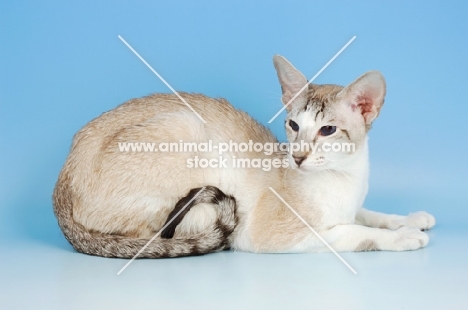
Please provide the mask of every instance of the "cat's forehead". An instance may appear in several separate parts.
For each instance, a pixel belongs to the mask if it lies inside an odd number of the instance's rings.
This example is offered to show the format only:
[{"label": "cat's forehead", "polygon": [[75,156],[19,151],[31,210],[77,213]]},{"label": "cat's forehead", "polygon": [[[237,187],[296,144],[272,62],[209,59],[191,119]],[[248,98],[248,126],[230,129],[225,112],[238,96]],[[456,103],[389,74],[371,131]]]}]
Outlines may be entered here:
[{"label": "cat's forehead", "polygon": [[310,84],[308,89],[305,103],[301,106],[296,106],[296,115],[308,114],[310,113],[314,114],[316,119],[319,113],[323,115],[332,110],[331,107],[336,100],[337,95],[343,88],[342,86],[327,84],[322,85]]},{"label": "cat's forehead", "polygon": [[339,92],[344,88],[338,85],[326,84],[322,85],[310,84],[308,89],[307,98],[307,103],[303,110],[311,109],[309,110],[324,110],[332,103],[336,101],[336,97]]}]

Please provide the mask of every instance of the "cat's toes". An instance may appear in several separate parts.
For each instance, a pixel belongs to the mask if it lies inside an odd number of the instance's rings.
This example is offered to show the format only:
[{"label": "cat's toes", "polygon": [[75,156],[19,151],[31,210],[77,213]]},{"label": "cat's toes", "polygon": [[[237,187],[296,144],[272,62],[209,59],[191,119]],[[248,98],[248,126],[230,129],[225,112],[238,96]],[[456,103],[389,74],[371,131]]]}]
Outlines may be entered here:
[{"label": "cat's toes", "polygon": [[428,244],[429,240],[429,236],[424,232],[423,232],[418,228],[402,227],[395,231],[396,235],[395,246],[394,250],[399,251],[415,250],[424,247]]},{"label": "cat's toes", "polygon": [[427,230],[431,228],[435,225],[436,222],[435,217],[428,213],[423,211],[419,211],[421,212],[412,213],[407,216],[406,221],[406,226],[411,227],[418,228],[421,230]]}]

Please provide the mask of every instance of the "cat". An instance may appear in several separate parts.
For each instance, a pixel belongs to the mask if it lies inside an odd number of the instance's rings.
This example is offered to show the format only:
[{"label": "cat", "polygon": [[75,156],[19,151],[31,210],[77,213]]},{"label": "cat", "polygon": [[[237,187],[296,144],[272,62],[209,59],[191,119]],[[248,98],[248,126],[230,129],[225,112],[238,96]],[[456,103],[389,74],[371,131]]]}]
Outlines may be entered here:
[{"label": "cat", "polygon": [[[245,113],[236,109],[224,99],[213,99],[200,94],[179,93],[199,115],[195,114],[174,94],[155,94],[127,102],[89,122],[74,137],[70,153],[60,174],[53,193],[54,211],[65,237],[77,251],[88,254],[109,257],[132,258],[165,226],[164,230],[137,256],[150,258],[169,257],[203,254],[230,248],[235,250],[262,253],[320,252],[329,250],[270,189],[275,191],[337,251],[358,251],[381,250],[398,251],[413,250],[426,246],[430,238],[424,231],[435,225],[435,218],[424,211],[404,216],[373,212],[362,207],[368,188],[369,163],[367,134],[383,106],[386,89],[385,79],[378,71],[367,72],[347,86],[309,84],[304,91],[299,92],[307,83],[306,78],[284,57],[276,55],[273,60],[282,90],[282,101],[287,111],[285,126],[288,141],[292,143],[308,142],[318,146],[316,151],[295,150],[267,152],[230,150],[221,155],[227,165],[217,168],[202,168],[187,165],[194,158],[219,159],[219,150],[176,152],[126,152],[118,147],[124,143],[208,143],[247,143],[274,144],[279,142],[272,133]],[[273,169],[237,168],[233,165],[240,158],[245,160],[276,161],[278,165]],[[324,146],[328,143],[349,143],[355,147],[352,151],[326,152]]]}]

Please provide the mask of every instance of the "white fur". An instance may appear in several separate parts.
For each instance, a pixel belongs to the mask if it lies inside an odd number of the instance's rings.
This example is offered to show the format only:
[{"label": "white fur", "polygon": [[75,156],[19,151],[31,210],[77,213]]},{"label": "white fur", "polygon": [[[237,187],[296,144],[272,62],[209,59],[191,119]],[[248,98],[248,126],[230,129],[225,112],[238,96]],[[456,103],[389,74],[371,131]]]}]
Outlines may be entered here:
[{"label": "white fur", "polygon": [[[245,114],[234,109],[228,102],[199,95],[181,93],[208,123],[204,124],[175,96],[159,94],[131,101],[97,118],[77,133],[72,150],[62,173],[61,182],[69,182],[73,192],[73,219],[87,229],[105,233],[129,235],[136,238],[148,238],[161,229],[176,202],[194,188],[211,185],[236,198],[238,225],[229,237],[229,245],[236,250],[255,252],[312,252],[328,250],[317,238],[268,188],[273,188],[337,251],[356,251],[373,249],[390,250],[414,250],[427,244],[428,236],[419,229],[430,229],[435,223],[434,217],[424,212],[415,213],[406,217],[372,212],[361,208],[367,193],[369,168],[367,130],[380,111],[385,93],[385,82],[379,72],[370,72],[362,76],[345,88],[331,85],[315,86],[311,93],[305,90],[288,107],[288,118],[296,121],[300,128],[297,133],[286,123],[286,131],[289,142],[313,142],[320,146],[327,142],[352,142],[356,144],[355,152],[339,153],[322,151],[288,154],[292,167],[275,169],[267,172],[257,168],[208,168],[188,168],[184,163],[196,155],[205,158],[218,158],[217,150],[210,153],[121,153],[116,143],[136,141],[145,142],[211,142],[215,143],[228,141],[270,143],[277,142],[271,133]],[[176,229],[176,237],[193,235],[214,225],[218,216],[214,204],[198,204],[191,209]],[[287,103],[306,82],[304,76],[282,57],[276,56],[274,60],[283,91],[283,103]],[[222,154],[230,167],[234,158],[269,159],[279,155],[268,156],[263,153],[244,153],[232,151]],[[309,96],[316,94],[315,100],[322,100],[321,107],[304,108]],[[322,126],[337,126],[337,132],[326,137],[319,133]],[[298,166],[291,158],[296,155],[306,159]]]}]

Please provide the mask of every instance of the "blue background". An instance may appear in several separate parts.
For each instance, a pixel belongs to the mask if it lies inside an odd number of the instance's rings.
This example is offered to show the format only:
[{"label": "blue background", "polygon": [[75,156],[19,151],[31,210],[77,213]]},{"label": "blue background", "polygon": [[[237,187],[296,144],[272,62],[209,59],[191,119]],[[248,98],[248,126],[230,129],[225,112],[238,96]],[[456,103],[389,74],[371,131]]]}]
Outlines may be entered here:
[{"label": "blue background", "polygon": [[[2,148],[0,164],[0,245],[5,249],[18,247],[18,255],[28,255],[22,249],[42,245],[37,251],[75,254],[60,233],[52,211],[51,195],[56,179],[68,153],[73,134],[91,119],[129,99],[157,92],[170,92],[167,88],[116,36],[121,35],[177,90],[202,93],[210,96],[226,98],[234,105],[248,112],[264,124],[281,108],[280,89],[272,63],[273,54],[282,54],[310,79],[354,34],[356,39],[314,82],[346,85],[366,71],[375,69],[382,72],[387,82],[386,104],[370,135],[371,175],[370,193],[366,202],[367,208],[393,213],[406,213],[421,210],[432,212],[438,220],[435,232],[449,231],[459,235],[465,234],[468,220],[467,159],[467,120],[468,106],[466,98],[468,31],[468,3],[463,1],[393,1],[386,4],[368,1],[228,1],[82,1],[74,3],[62,1],[5,1],[0,4],[0,144]],[[284,141],[282,114],[268,127]]]}]

